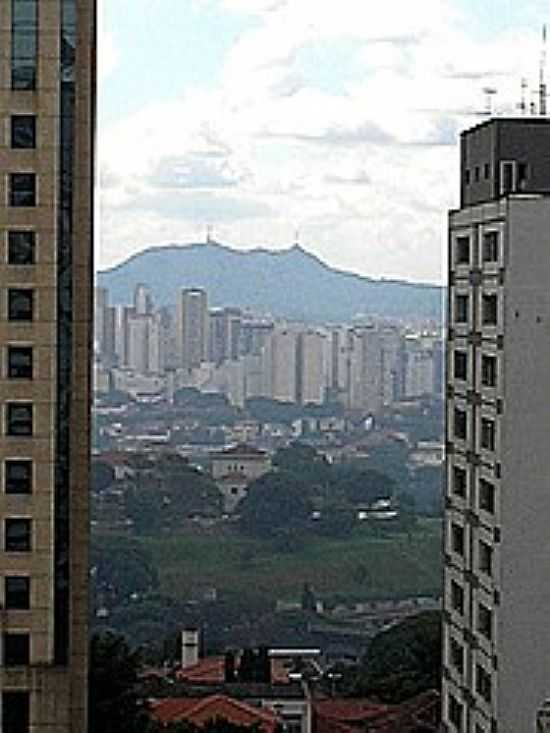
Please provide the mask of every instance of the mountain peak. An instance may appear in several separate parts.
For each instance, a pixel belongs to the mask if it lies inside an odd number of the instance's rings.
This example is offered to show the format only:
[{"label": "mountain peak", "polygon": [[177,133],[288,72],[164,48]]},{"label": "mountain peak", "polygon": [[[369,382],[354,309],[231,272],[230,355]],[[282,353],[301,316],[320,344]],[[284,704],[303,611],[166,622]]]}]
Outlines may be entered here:
[{"label": "mountain peak", "polygon": [[182,287],[202,287],[207,291],[210,307],[237,306],[261,314],[269,313],[285,318],[315,322],[349,322],[358,312],[389,317],[439,318],[441,314],[441,288],[395,281],[382,282],[350,273],[335,270],[296,242],[287,249],[277,251],[261,248],[246,251],[233,249],[215,240],[201,243],[173,244],[147,249],[114,268],[98,273],[98,284],[110,290],[112,304],[131,303],[135,286],[140,281],[148,284],[158,305],[173,305],[176,301],[176,294]]}]

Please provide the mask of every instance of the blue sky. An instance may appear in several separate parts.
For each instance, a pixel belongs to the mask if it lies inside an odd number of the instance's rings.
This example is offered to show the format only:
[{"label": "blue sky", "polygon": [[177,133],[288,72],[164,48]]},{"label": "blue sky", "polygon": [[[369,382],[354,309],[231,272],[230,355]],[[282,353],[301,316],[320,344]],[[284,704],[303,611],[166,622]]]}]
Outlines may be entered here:
[{"label": "blue sky", "polygon": [[298,229],[302,245],[332,265],[370,275],[440,282],[444,269],[446,211],[457,203],[458,161],[458,132],[479,120],[477,113],[484,107],[483,86],[497,86],[496,111],[514,113],[522,75],[536,83],[542,23],[546,20],[543,2],[421,0],[418,4],[402,0],[374,5],[356,0],[322,3],[315,0],[100,0],[99,150],[102,188],[99,267],[111,265],[148,245],[202,240],[210,223],[218,240],[239,248],[262,246],[278,249],[290,246]]}]

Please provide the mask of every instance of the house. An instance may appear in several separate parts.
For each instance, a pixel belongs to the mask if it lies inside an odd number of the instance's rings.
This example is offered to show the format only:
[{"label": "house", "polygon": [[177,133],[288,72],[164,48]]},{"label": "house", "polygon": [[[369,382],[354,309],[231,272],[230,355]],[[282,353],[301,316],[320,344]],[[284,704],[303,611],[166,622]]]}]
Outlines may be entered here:
[{"label": "house", "polygon": [[151,708],[151,716],[164,725],[180,722],[191,723],[200,728],[211,721],[224,720],[235,725],[246,726],[258,725],[260,733],[275,733],[279,720],[272,711],[256,707],[222,694],[214,694],[206,697],[168,698],[152,703]]},{"label": "house", "polygon": [[211,454],[211,467],[212,476],[222,494],[224,503],[224,511],[230,513],[234,511],[239,503],[247,494],[249,484],[271,470],[271,458],[267,453],[246,444],[239,444],[233,447]]}]

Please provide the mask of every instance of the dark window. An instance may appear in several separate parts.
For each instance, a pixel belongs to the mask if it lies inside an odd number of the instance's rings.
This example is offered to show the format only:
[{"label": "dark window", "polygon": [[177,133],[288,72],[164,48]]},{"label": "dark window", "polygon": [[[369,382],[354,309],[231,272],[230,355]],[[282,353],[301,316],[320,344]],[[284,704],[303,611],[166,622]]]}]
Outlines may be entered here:
[{"label": "dark window", "polygon": [[31,520],[24,518],[7,518],[5,521],[5,551],[10,552],[27,552],[31,551]]},{"label": "dark window", "polygon": [[458,323],[468,323],[468,295],[459,294],[455,296],[455,321]]},{"label": "dark window", "polygon": [[27,459],[12,459],[5,461],[5,493],[10,494],[28,494],[32,493],[32,461]]},{"label": "dark window", "polygon": [[450,638],[450,661],[452,666],[461,674],[463,673],[464,669],[464,653],[463,646],[457,641],[453,638]]},{"label": "dark window", "polygon": [[485,542],[480,540],[479,543],[479,568],[481,571],[489,576],[492,576],[493,569],[492,568],[492,547]]},{"label": "dark window", "polygon": [[514,163],[510,162],[502,163],[501,174],[502,172],[501,188],[501,192],[504,194],[512,192],[514,187]]},{"label": "dark window", "polygon": [[37,35],[38,27],[37,0],[12,0],[11,73],[11,85],[13,90],[32,90],[36,88],[37,65]]},{"label": "dark window", "polygon": [[478,631],[489,640],[493,639],[492,638],[492,612],[486,606],[479,602],[478,607]]},{"label": "dark window", "polygon": [[456,238],[455,255],[455,264],[468,264],[470,260],[470,238],[467,236],[460,236]]},{"label": "dark window", "polygon": [[466,494],[466,471],[462,468],[454,466],[453,469],[453,493],[458,496],[464,498]]},{"label": "dark window", "polygon": [[497,381],[497,357],[490,355],[482,355],[481,360],[481,378],[482,386],[489,387],[496,387]]},{"label": "dark window", "polygon": [[477,665],[476,670],[476,691],[486,702],[491,703],[491,675],[487,672],[479,665]]},{"label": "dark window", "polygon": [[456,611],[462,615],[464,612],[464,590],[458,583],[453,580],[451,583],[451,603],[452,609]]},{"label": "dark window", "polygon": [[498,231],[491,231],[485,233],[483,236],[482,251],[482,258],[483,262],[497,262],[499,258],[498,244],[499,240]]},{"label": "dark window", "polygon": [[4,666],[13,666],[28,665],[30,660],[30,638],[28,633],[4,633],[3,638],[3,660]]},{"label": "dark window", "polygon": [[33,379],[33,348],[20,346],[8,346],[8,378],[13,379]]},{"label": "dark window", "polygon": [[459,351],[454,351],[454,375],[455,379],[463,380],[467,380],[467,375],[468,357],[467,352]]},{"label": "dark window", "polygon": [[490,178],[490,165],[486,163],[485,165],[484,163],[484,177],[486,180]]},{"label": "dark window", "polygon": [[31,231],[8,231],[8,265],[33,265],[35,261],[35,232]]},{"label": "dark window", "polygon": [[474,171],[475,181],[478,182],[480,181],[480,167],[478,166],[476,166]]},{"label": "dark window", "polygon": [[26,691],[11,691],[2,693],[2,721],[4,731],[11,733],[29,733],[30,727],[30,693]]},{"label": "dark window", "polygon": [[459,408],[455,408],[454,413],[454,437],[462,440],[466,440],[467,436],[467,415],[465,411]]},{"label": "dark window", "polygon": [[471,176],[470,171],[471,170],[467,169],[465,171],[465,182],[467,185],[470,184]]},{"label": "dark window", "polygon": [[481,418],[481,447],[486,450],[493,451],[495,450],[495,445],[496,429],[494,420],[487,418]]},{"label": "dark window", "polygon": [[5,608],[8,610],[26,610],[30,609],[30,578],[27,576],[5,576],[5,583],[4,591],[5,601]]},{"label": "dark window", "polygon": [[482,321],[483,325],[497,325],[498,309],[498,302],[496,294],[486,294],[482,296]]},{"label": "dark window", "polygon": [[17,288],[12,288],[8,290],[8,320],[13,321],[33,321],[34,290],[27,288],[23,289]]},{"label": "dark window", "polygon": [[462,731],[463,717],[463,707],[453,695],[449,692],[448,703],[448,715],[450,723],[455,726],[456,730]]},{"label": "dark window", "polygon": [[452,523],[451,526],[451,544],[452,550],[458,554],[463,555],[464,553],[464,529],[462,526]]},{"label": "dark window", "polygon": [[15,149],[34,149],[36,146],[36,117],[33,115],[13,115],[11,118],[11,147]]},{"label": "dark window", "polygon": [[495,486],[485,479],[479,479],[479,508],[492,514],[495,512]]},{"label": "dark window", "polygon": [[6,414],[6,433],[8,436],[21,437],[28,437],[33,435],[33,407],[32,403],[8,403]]},{"label": "dark window", "polygon": [[11,207],[32,207],[36,205],[36,174],[32,173],[12,173],[9,177],[9,202]]}]

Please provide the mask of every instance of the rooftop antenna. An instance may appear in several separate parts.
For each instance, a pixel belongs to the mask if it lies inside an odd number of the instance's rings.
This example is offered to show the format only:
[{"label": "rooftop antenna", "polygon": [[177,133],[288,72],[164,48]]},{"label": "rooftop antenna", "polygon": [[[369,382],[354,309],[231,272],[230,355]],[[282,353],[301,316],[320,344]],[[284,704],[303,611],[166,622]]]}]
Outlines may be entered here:
[{"label": "rooftop antenna", "polygon": [[484,87],[483,91],[485,95],[486,106],[485,109],[485,113],[490,117],[493,113],[493,98],[497,93],[497,89],[492,87]]},{"label": "rooftop antenna", "polygon": [[539,73],[539,112],[540,116],[546,116],[547,111],[546,98],[545,65],[546,67],[546,24],[543,24],[542,33],[542,45],[540,66]]}]

